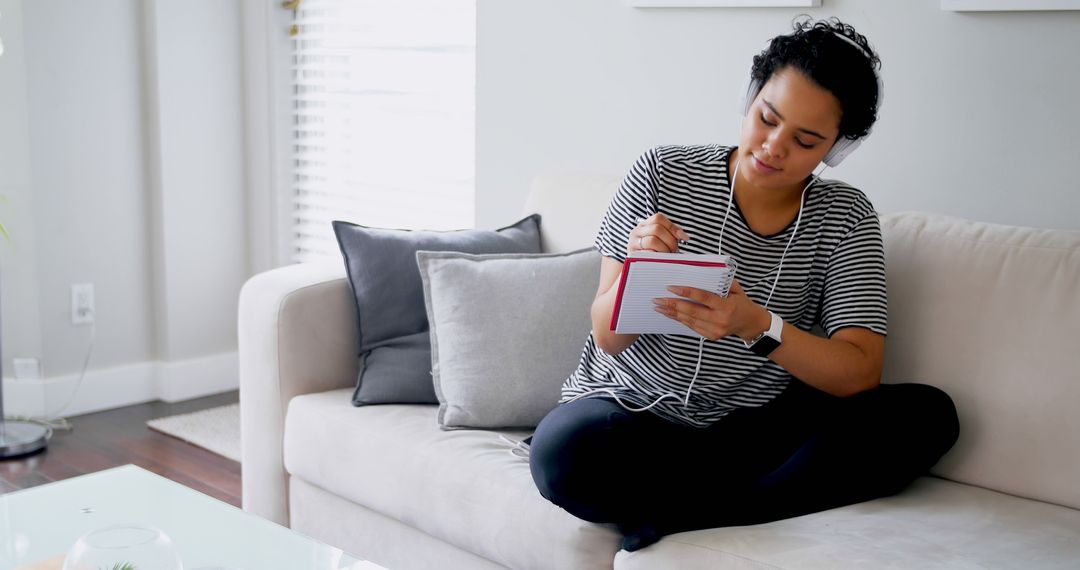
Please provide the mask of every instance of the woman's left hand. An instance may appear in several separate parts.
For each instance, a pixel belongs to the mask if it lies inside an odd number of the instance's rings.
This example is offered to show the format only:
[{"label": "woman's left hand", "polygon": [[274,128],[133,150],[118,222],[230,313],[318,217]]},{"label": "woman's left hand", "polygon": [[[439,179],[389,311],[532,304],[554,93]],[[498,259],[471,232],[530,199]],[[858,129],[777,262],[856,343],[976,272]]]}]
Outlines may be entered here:
[{"label": "woman's left hand", "polygon": [[726,298],[709,291],[690,287],[674,286],[667,288],[670,292],[683,298],[662,298],[654,299],[656,311],[668,317],[683,323],[707,339],[715,341],[733,334],[748,342],[769,328],[771,317],[766,309],[758,305],[748,297],[739,283],[735,279]]}]

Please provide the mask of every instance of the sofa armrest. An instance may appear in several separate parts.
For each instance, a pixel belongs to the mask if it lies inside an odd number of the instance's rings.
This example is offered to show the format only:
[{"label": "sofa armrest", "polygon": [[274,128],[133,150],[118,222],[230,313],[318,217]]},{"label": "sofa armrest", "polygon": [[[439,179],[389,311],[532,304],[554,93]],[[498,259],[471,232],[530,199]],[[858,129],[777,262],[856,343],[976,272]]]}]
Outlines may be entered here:
[{"label": "sofa armrest", "polygon": [[258,274],[247,281],[240,292],[238,326],[241,425],[242,503],[244,510],[283,525],[289,524],[287,489],[288,476],[283,463],[283,431],[288,403],[295,396],[346,387],[355,384],[358,371],[355,307],[342,264],[295,264]]}]

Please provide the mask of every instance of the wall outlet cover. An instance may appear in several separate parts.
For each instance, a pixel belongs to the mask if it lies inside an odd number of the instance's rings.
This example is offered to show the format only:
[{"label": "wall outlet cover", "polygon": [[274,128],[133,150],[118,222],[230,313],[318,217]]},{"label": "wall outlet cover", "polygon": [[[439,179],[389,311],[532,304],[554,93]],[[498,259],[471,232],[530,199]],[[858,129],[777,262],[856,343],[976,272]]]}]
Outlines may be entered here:
[{"label": "wall outlet cover", "polygon": [[35,380],[41,378],[41,371],[40,360],[37,358],[13,358],[14,374],[16,379]]},{"label": "wall outlet cover", "polygon": [[71,321],[73,325],[90,324],[94,322],[94,287],[92,283],[83,283],[71,285]]}]

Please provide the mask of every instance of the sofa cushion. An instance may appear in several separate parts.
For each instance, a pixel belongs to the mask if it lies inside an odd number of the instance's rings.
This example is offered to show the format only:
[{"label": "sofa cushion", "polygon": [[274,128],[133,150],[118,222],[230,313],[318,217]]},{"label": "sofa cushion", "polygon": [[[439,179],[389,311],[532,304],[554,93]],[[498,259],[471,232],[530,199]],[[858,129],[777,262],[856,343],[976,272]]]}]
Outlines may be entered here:
[{"label": "sofa cushion", "polygon": [[922,382],[944,389],[955,401],[960,421],[960,437],[952,450],[938,463],[933,472],[945,478],[1080,509],[1080,416],[1075,409],[1080,396],[1077,350],[1080,345],[1080,305],[1076,284],[1080,283],[1080,233],[1004,226],[920,213],[886,215],[882,220],[886,257],[890,333],[887,341],[884,377],[888,382]]},{"label": "sofa cushion", "polygon": [[918,479],[900,495],[837,509],[761,525],[689,532],[668,536],[653,546],[633,553],[619,552],[614,565],[617,570],[639,570],[659,568],[700,569],[752,568],[771,569],[862,569],[867,568],[924,569],[1030,568],[1053,569],[1075,568],[1080,556],[1080,511],[930,477]]},{"label": "sofa cushion", "polygon": [[349,282],[355,298],[358,321],[358,355],[363,359],[353,399],[355,405],[390,403],[437,403],[430,372],[430,345],[420,277],[414,256],[417,250],[456,251],[475,253],[536,253],[540,251],[540,216],[533,215],[501,230],[413,231],[370,228],[336,220],[333,227],[345,261]]},{"label": "sofa cushion", "polygon": [[347,389],[295,397],[290,403],[285,426],[284,453],[286,470],[293,476],[418,529],[441,540],[511,568],[609,568],[619,545],[619,535],[609,528],[581,521],[541,497],[532,481],[527,463],[511,454],[496,436],[501,433],[519,439],[526,433],[465,430],[444,431],[436,424],[436,406],[391,405],[354,408],[349,403]]},{"label": "sofa cushion", "polygon": [[599,277],[600,254],[591,248],[565,254],[498,254],[476,255],[453,252],[417,252],[417,259],[423,281],[425,302],[430,324],[434,386],[440,403],[438,422],[445,428],[533,428],[558,404],[562,384],[576,367],[591,326],[589,311]]}]

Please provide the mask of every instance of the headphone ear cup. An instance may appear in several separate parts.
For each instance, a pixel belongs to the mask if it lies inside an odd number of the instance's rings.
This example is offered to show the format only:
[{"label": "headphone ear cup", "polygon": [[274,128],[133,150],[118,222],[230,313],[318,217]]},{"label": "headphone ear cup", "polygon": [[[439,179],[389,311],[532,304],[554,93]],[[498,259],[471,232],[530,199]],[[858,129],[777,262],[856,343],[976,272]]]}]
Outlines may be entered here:
[{"label": "headphone ear cup", "polygon": [[861,139],[849,139],[841,137],[832,147],[821,161],[830,167],[836,167],[861,144]]},{"label": "headphone ear cup", "polygon": [[740,92],[740,97],[737,108],[740,114],[744,116],[748,114],[750,107],[757,96],[761,88],[761,82],[749,76],[743,86]]}]

